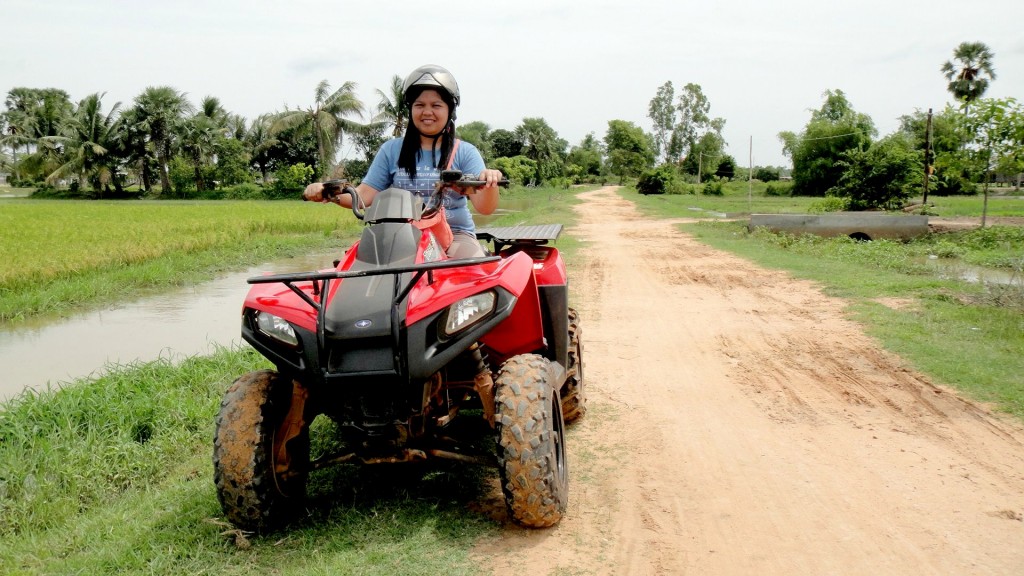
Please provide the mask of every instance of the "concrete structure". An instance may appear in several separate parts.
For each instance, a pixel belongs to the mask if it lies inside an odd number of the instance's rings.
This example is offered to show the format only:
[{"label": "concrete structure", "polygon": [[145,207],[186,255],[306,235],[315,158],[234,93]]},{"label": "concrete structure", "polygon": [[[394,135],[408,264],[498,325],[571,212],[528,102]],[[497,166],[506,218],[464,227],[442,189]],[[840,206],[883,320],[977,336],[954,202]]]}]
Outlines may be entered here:
[{"label": "concrete structure", "polygon": [[923,215],[896,215],[880,212],[836,212],[819,214],[751,214],[748,228],[752,230],[760,226],[776,232],[796,234],[808,233],[826,237],[847,236],[859,240],[869,240],[885,238],[894,239],[909,239],[929,233],[928,217]]}]

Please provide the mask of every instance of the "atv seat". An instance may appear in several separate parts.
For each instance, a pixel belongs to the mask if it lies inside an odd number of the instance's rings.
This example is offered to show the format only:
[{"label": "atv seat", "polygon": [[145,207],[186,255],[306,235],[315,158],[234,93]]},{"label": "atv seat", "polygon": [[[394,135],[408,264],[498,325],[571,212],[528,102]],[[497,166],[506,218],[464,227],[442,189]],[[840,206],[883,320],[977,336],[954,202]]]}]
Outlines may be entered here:
[{"label": "atv seat", "polygon": [[562,224],[547,224],[545,225],[524,225],[504,227],[485,227],[477,229],[476,233],[478,240],[491,241],[494,245],[494,253],[499,253],[505,246],[522,245],[543,245],[558,238],[562,229]]}]

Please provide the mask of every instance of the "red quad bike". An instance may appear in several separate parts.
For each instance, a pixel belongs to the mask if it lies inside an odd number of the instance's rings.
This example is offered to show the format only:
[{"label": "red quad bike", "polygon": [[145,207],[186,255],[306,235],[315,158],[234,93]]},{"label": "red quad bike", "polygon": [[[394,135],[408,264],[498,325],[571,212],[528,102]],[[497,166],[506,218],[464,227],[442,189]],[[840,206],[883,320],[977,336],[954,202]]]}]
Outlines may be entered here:
[{"label": "red quad bike", "polygon": [[[371,206],[359,210],[355,190],[336,181],[326,184],[324,193],[349,193],[356,217],[365,222],[361,237],[329,271],[254,277],[242,311],[242,337],[277,367],[240,376],[225,393],[216,422],[213,459],[218,497],[228,519],[242,529],[266,533],[302,509],[309,472],[343,462],[369,464],[411,462],[437,458],[497,466],[509,515],[519,525],[532,528],[555,526],[565,512],[569,495],[564,426],[586,413],[579,315],[568,306],[568,277],[558,250],[546,244],[560,233],[561,225],[480,229],[478,236],[493,243],[493,256],[449,260],[432,233],[416,226],[437,209],[445,189],[483,186],[482,181],[465,178],[457,171],[444,171],[436,192],[425,202],[407,191],[393,188],[378,193]],[[335,421],[345,450],[311,459],[310,425],[319,414]],[[497,451],[478,450],[481,429],[494,438]]]}]

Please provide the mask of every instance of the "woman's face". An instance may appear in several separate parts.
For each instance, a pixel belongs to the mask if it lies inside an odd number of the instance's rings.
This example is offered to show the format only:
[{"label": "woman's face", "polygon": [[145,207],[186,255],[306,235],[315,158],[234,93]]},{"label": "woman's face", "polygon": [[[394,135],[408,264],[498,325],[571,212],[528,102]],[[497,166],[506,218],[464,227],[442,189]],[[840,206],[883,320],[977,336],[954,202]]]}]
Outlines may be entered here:
[{"label": "woman's face", "polygon": [[447,123],[449,110],[448,106],[436,91],[427,89],[422,91],[412,104],[412,120],[415,127],[422,135],[433,136],[441,132]]}]

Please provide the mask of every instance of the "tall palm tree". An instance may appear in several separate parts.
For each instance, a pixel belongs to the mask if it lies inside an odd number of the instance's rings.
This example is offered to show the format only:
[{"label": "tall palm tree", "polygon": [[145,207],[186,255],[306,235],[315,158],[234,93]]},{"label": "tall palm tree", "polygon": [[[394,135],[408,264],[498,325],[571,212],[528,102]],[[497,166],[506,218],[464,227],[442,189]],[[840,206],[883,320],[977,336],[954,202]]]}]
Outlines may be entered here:
[{"label": "tall palm tree", "polygon": [[260,171],[264,185],[267,181],[267,175],[271,158],[270,152],[280,141],[271,134],[271,126],[273,122],[273,116],[269,114],[264,114],[255,119],[245,135],[244,140],[249,147],[252,161],[256,163]]},{"label": "tall palm tree", "polygon": [[172,136],[175,128],[182,120],[185,115],[193,112],[193,108],[186,98],[186,94],[168,86],[148,87],[136,98],[135,102],[143,121],[147,124],[150,134],[151,141],[155,148],[159,167],[162,192],[170,190],[168,171],[169,160],[171,153]]},{"label": "tall palm tree", "polygon": [[272,135],[276,135],[286,130],[299,127],[312,131],[316,138],[319,163],[318,172],[321,177],[333,168],[333,162],[344,133],[358,128],[359,124],[345,118],[353,114],[362,117],[363,105],[355,94],[356,83],[350,81],[346,82],[334,92],[330,92],[330,86],[326,79],[318,84],[315,91],[314,104],[305,110],[286,110],[277,116],[271,128]]},{"label": "tall palm tree", "polygon": [[110,153],[116,138],[117,120],[121,102],[116,103],[107,114],[102,111],[102,94],[95,93],[88,96],[80,102],[74,114],[64,125],[62,135],[43,138],[60,144],[63,162],[46,177],[47,181],[51,183],[73,175],[78,176],[81,186],[87,181],[92,183],[94,190],[101,191],[111,180],[116,168],[116,160]]},{"label": "tall palm tree", "polygon": [[[126,109],[120,114],[115,132],[116,136],[114,143],[117,156],[123,159],[128,167],[136,172],[143,191],[149,194],[152,190],[152,183],[150,162],[152,157],[148,148],[149,126],[140,108],[136,105]],[[114,183],[116,188],[120,191],[120,180],[115,178]]]},{"label": "tall palm tree", "polygon": [[403,135],[405,127],[405,122],[409,115],[409,109],[404,100],[403,79],[397,75],[393,75],[388,94],[377,88],[380,99],[377,109],[377,115],[376,120],[384,121],[394,126],[392,134],[395,138]]},{"label": "tall palm tree", "polygon": [[994,55],[986,44],[979,42],[962,42],[954,51],[953,60],[945,62],[940,69],[948,81],[948,90],[956,99],[964,101],[968,104],[981,97],[987,89],[991,80],[995,80],[996,76],[992,62]]},{"label": "tall palm tree", "polygon": [[214,118],[203,113],[199,113],[178,125],[178,132],[183,150],[188,154],[193,165],[196,187],[199,192],[206,191],[206,184],[202,169],[208,158],[212,155],[215,145],[223,130]]}]

